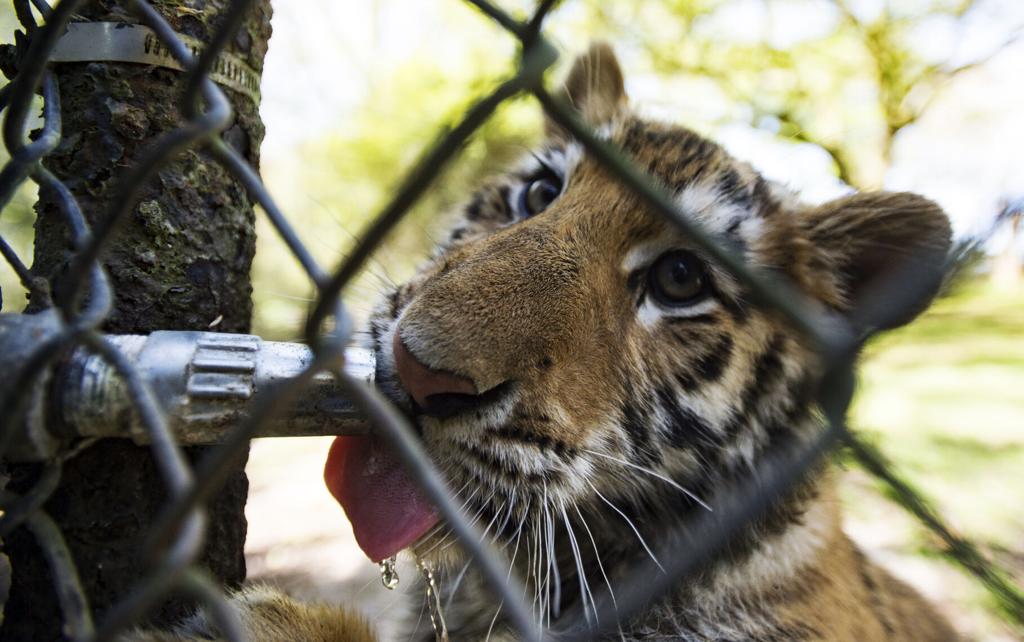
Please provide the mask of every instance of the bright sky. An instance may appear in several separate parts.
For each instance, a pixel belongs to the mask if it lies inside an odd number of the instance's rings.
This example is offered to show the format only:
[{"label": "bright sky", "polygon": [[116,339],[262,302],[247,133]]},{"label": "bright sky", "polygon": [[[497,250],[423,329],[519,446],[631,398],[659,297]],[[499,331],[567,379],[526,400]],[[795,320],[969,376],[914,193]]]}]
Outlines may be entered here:
[{"label": "bright sky", "polygon": [[[295,144],[341,123],[375,83],[386,82],[389,68],[426,50],[441,69],[465,53],[459,42],[472,38],[493,38],[493,45],[514,52],[511,41],[492,29],[475,10],[456,0],[400,3],[384,1],[339,3],[332,0],[274,0],[274,32],[263,80],[263,113],[267,128],[265,172],[296,155]],[[896,143],[893,163],[884,180],[887,188],[918,191],[936,200],[948,210],[959,233],[971,232],[994,213],[999,197],[1024,193],[1024,163],[1020,162],[1020,150],[1024,149],[1024,84],[1018,80],[1024,65],[1024,43],[1019,43],[949,85],[922,121],[903,130]],[[830,173],[827,154],[812,145],[786,145],[743,123],[724,126],[713,135],[736,155],[750,161],[770,178],[787,182],[812,202],[830,198],[843,190]],[[727,30],[731,38],[765,39],[782,47],[827,32],[838,18],[830,3],[817,0],[740,0],[703,28]],[[921,53],[938,58],[953,50],[955,58],[967,63],[985,55],[1007,36],[1006,25],[1024,24],[1024,1],[992,0],[964,30],[956,31],[947,19],[928,20],[914,39]],[[658,115],[671,97],[663,78],[629,75],[630,50],[618,49],[626,68],[629,92],[636,103]],[[572,32],[573,0],[567,0],[549,24],[561,44],[571,51],[595,35]],[[851,4],[863,19],[879,12],[882,0],[857,0]],[[899,8],[912,8],[916,0],[892,3]],[[718,108],[711,103],[700,106],[707,112]]]}]

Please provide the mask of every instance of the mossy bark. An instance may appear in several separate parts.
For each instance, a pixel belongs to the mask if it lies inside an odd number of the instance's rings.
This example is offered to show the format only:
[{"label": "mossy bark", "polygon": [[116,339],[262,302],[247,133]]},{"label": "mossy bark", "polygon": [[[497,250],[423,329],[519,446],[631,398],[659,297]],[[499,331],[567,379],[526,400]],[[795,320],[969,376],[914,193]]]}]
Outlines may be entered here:
[{"label": "mossy bark", "polygon": [[[240,184],[200,149],[190,149],[162,167],[102,258],[115,291],[115,307],[103,330],[113,333],[145,333],[159,328],[248,332],[252,306],[249,273],[255,245],[253,206]],[[63,128],[61,146],[43,162],[72,190],[91,224],[104,214],[116,180],[159,135],[182,124],[178,108],[184,77],[180,72],[140,65],[91,62],[55,66],[61,89]],[[139,550],[157,512],[169,503],[167,489],[149,451],[120,440],[104,440],[66,464],[61,484],[44,509],[57,521],[66,537],[97,620],[147,574]],[[0,640],[62,640],[60,615],[49,571],[31,536],[21,529],[5,542],[13,567],[13,579]],[[238,586],[246,576],[243,549],[246,527],[244,508],[248,484],[241,464],[209,507],[211,518],[202,563],[227,586]],[[68,230],[52,195],[43,191],[38,202],[33,272],[55,283],[66,270],[71,253]],[[227,11],[228,0],[153,1],[177,31],[207,42]],[[256,165],[263,131],[256,104],[248,97],[227,90],[236,114],[223,138]],[[261,73],[270,32],[270,0],[260,0],[229,48]],[[80,14],[87,20],[138,22],[118,1],[102,0],[85,4]],[[179,617],[192,607],[176,596],[150,617],[161,624]],[[32,485],[38,471],[29,465],[11,469],[11,489],[24,491]],[[204,454],[202,447],[187,452],[192,462]],[[31,301],[29,310],[41,308],[42,302]]]}]

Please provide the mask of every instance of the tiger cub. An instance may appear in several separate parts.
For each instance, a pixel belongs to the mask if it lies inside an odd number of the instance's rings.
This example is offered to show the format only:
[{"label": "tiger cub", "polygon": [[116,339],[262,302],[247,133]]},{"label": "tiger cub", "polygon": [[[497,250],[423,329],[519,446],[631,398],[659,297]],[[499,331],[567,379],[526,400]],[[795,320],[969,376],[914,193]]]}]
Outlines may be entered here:
[{"label": "tiger cub", "polygon": [[[579,613],[598,623],[612,621],[610,639],[712,641],[884,640],[943,641],[957,639],[954,630],[917,593],[865,558],[842,532],[834,479],[825,464],[745,530],[720,554],[640,614],[619,622],[613,609],[597,609],[602,588],[619,589],[631,570],[658,553],[669,535],[714,508],[720,493],[755,478],[765,458],[785,445],[805,442],[823,429],[813,400],[820,367],[814,352],[784,320],[753,305],[744,287],[592,159],[569,133],[549,122],[546,143],[517,170],[478,189],[437,255],[410,281],[386,294],[370,320],[380,388],[414,419],[426,448],[467,512],[508,558],[525,585],[537,624],[559,626],[559,613]],[[681,127],[643,119],[630,111],[619,66],[609,46],[597,44],[575,62],[563,90],[581,117],[670,191],[680,209],[755,266],[783,274],[824,311],[856,319],[858,306],[877,283],[898,271],[933,273],[950,247],[950,223],[937,205],[915,194],[882,192],[852,195],[817,207],[806,206],[707,139]],[[370,438],[343,437],[334,442],[324,473],[328,486],[348,514],[362,549],[376,562],[406,549],[433,568],[451,640],[516,639],[500,603],[451,539],[437,513],[391,455]],[[255,641],[365,639],[336,631],[363,624],[341,610],[311,609],[274,595],[243,595],[234,602]],[[934,277],[927,292],[884,325],[905,324],[925,307],[940,285]],[[433,640],[431,621],[414,610],[404,639]]]}]

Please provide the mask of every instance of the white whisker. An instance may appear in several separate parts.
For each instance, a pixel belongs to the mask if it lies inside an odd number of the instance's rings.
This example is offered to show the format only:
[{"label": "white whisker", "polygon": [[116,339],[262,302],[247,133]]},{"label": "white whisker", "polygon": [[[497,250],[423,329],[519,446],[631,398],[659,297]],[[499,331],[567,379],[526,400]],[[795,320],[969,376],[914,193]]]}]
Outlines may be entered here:
[{"label": "white whisker", "polygon": [[545,606],[542,590],[542,582],[541,578],[542,574],[541,552],[540,521],[534,521],[531,525],[531,534],[533,537],[533,544],[531,558],[533,569],[535,592],[534,604],[536,604],[538,620],[538,629],[539,635],[543,630],[543,617]]},{"label": "white whisker", "polygon": [[[580,587],[580,599],[584,614],[589,624],[597,623],[599,620],[596,607],[583,566],[581,553],[567,514],[565,508],[564,503],[560,507],[561,514],[567,530],[571,549],[575,561]],[[593,614],[593,622],[591,622],[591,616],[588,614],[587,605],[588,598],[591,606],[590,610]]]},{"label": "white whisker", "polygon": [[553,578],[554,595],[549,608],[547,617],[548,621],[548,626],[550,629],[550,619],[553,614],[556,618],[560,615],[561,597],[561,582],[560,575],[557,563],[557,556],[555,542],[555,535],[554,520],[551,515],[550,508],[547,501],[547,487],[545,481],[544,488],[544,507],[545,521],[547,528],[547,555],[549,579]]},{"label": "white whisker", "polygon": [[594,537],[578,506],[573,506],[581,521],[581,523],[586,531],[591,541],[597,563],[600,571],[604,579],[614,607],[617,611],[617,603],[616,598],[608,577],[603,566],[596,542]]},{"label": "white whisker", "polygon": [[444,608],[445,611],[449,610],[452,604],[453,599],[459,588],[471,564],[472,560],[470,560],[465,563],[448,590],[448,598],[446,601]]},{"label": "white whisker", "polygon": [[[425,551],[419,554],[419,557],[423,558],[441,547],[439,552],[442,552],[447,549],[450,545],[454,544],[454,540],[448,543],[449,538],[453,536],[453,532],[450,528],[447,533],[437,542]],[[477,487],[461,505],[459,511],[463,511],[466,507],[480,491],[480,487]],[[475,518],[470,522],[475,524]],[[442,544],[445,544],[442,548]]]},{"label": "white whisker", "polygon": [[688,497],[710,512],[714,511],[708,504],[693,493],[675,481],[668,477],[650,469],[636,464],[623,459],[588,449],[584,449],[584,452],[616,462],[622,465],[639,471],[663,481],[683,493]]},{"label": "white whisker", "polygon": [[424,593],[420,611],[419,610],[419,615],[414,626],[411,630],[407,642],[411,642],[419,629],[427,603],[427,597],[425,593]]},{"label": "white whisker", "polygon": [[[518,551],[524,524],[526,523],[526,517],[524,516],[517,529],[513,551],[510,559],[509,568],[507,575],[507,579],[511,577]],[[504,603],[503,599],[499,604],[491,621],[486,635],[485,642],[489,641],[491,635]],[[510,507],[510,516],[511,514],[511,505]]]},{"label": "white whisker", "polygon": [[485,638],[485,642],[489,642],[490,637],[493,631],[494,627],[504,603],[503,599],[499,604],[492,619],[488,628],[487,633]]},{"label": "white whisker", "polygon": [[623,518],[633,531],[641,544],[650,557],[662,572],[666,572],[664,568],[653,553],[641,535],[639,531],[632,521],[618,508],[602,495],[589,480],[587,482],[598,497]]}]

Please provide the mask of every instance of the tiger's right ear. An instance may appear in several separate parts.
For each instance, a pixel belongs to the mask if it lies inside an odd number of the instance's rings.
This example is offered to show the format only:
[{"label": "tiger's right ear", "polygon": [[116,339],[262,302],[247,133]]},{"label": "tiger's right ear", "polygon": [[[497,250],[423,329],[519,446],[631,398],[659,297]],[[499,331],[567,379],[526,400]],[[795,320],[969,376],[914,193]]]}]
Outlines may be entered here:
[{"label": "tiger's right ear", "polygon": [[[939,206],[925,197],[905,192],[870,192],[850,195],[819,206],[809,211],[801,220],[816,255],[816,279],[838,295],[837,307],[854,322],[870,322],[872,329],[891,329],[907,323],[923,311],[937,294],[945,276],[945,260],[951,246],[952,233],[949,219]],[[888,302],[877,299],[882,292],[887,292]]]},{"label": "tiger's right ear", "polygon": [[[597,127],[609,122],[626,109],[627,101],[622,72],[611,46],[603,42],[593,42],[586,53],[576,58],[562,90],[563,95],[589,125]],[[546,133],[552,137],[569,138],[568,132],[548,118],[546,122]]]}]

